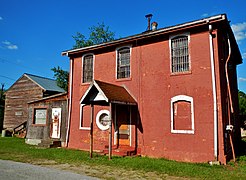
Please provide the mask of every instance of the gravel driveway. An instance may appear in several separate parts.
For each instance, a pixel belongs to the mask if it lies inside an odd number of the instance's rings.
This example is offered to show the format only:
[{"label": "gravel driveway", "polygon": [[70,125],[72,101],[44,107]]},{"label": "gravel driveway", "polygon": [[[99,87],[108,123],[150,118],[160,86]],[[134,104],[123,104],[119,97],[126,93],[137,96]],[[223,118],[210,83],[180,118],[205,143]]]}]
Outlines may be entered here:
[{"label": "gravel driveway", "polygon": [[0,179],[13,180],[97,180],[97,178],[95,178],[83,175],[70,172],[56,169],[43,167],[29,164],[16,162],[3,160],[0,160]]}]

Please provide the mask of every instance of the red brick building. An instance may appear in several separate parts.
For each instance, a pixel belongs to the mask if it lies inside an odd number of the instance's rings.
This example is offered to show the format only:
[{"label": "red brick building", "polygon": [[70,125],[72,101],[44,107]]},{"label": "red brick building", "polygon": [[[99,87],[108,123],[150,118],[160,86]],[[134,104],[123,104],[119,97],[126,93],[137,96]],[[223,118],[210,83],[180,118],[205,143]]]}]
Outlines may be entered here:
[{"label": "red brick building", "polygon": [[62,54],[70,58],[69,116],[68,121],[67,144],[69,148],[75,148],[87,150],[102,151],[108,147],[115,152],[124,146],[143,156],[160,157],[181,161],[196,162],[219,161],[224,164],[230,159],[236,150],[240,135],[238,116],[237,81],[236,66],[242,62],[241,55],[226,15],[222,14],[211,17],[165,28],[157,29],[153,28],[143,33],[101,44],[83,48],[65,51]]}]

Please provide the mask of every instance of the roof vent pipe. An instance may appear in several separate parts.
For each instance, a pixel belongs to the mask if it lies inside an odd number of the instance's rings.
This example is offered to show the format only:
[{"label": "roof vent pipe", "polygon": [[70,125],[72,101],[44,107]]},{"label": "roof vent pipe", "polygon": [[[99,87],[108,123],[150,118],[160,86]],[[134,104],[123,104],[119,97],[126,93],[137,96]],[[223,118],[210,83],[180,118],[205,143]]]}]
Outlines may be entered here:
[{"label": "roof vent pipe", "polygon": [[148,19],[148,24],[147,31],[151,30],[150,29],[150,22],[153,15],[152,14],[148,14],[144,16]]},{"label": "roof vent pipe", "polygon": [[157,29],[158,23],[157,22],[153,22],[151,23],[152,31],[158,30]]}]

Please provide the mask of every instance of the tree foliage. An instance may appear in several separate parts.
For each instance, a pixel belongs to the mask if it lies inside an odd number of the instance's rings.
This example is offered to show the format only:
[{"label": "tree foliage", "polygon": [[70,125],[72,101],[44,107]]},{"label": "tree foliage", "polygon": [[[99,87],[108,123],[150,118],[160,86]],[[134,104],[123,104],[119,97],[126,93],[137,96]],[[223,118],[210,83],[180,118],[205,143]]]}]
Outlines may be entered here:
[{"label": "tree foliage", "polygon": [[98,25],[97,26],[93,26],[89,28],[90,33],[88,38],[87,38],[82,34],[79,32],[74,36],[72,36],[75,41],[75,45],[73,47],[74,49],[79,48],[85,47],[89,46],[103,43],[108,42],[114,40],[115,34],[115,33],[109,30],[109,26],[107,26],[103,23],[98,23]]},{"label": "tree foliage", "polygon": [[242,115],[246,115],[246,94],[243,92],[239,90],[238,92],[239,104],[240,114]]},{"label": "tree foliage", "polygon": [[57,68],[55,67],[51,69],[54,73],[54,76],[57,82],[57,85],[66,91],[68,90],[68,86],[69,72],[64,70],[58,66]]},{"label": "tree foliage", "polygon": [[[115,33],[109,30],[109,26],[107,26],[103,23],[98,23],[98,25],[97,26],[93,26],[89,28],[90,33],[88,38],[85,37],[82,33],[78,32],[77,33],[75,36],[72,36],[75,41],[75,45],[73,47],[74,49],[79,48],[85,47],[89,46],[103,43],[114,40]],[[51,69],[54,73],[54,76],[57,82],[57,85],[67,91],[68,87],[68,82],[69,74],[68,72],[63,70],[58,66]]]}]

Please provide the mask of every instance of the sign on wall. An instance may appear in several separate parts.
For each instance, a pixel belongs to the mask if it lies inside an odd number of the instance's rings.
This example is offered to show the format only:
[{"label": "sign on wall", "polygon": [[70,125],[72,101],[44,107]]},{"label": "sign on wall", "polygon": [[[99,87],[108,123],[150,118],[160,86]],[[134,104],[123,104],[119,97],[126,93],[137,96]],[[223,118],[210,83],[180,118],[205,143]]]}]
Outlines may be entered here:
[{"label": "sign on wall", "polygon": [[36,109],[35,111],[35,115],[34,124],[46,124],[46,116],[47,118],[46,113],[46,109]]},{"label": "sign on wall", "polygon": [[52,108],[52,116],[51,131],[51,138],[60,138],[60,134],[61,120],[61,108]]}]

